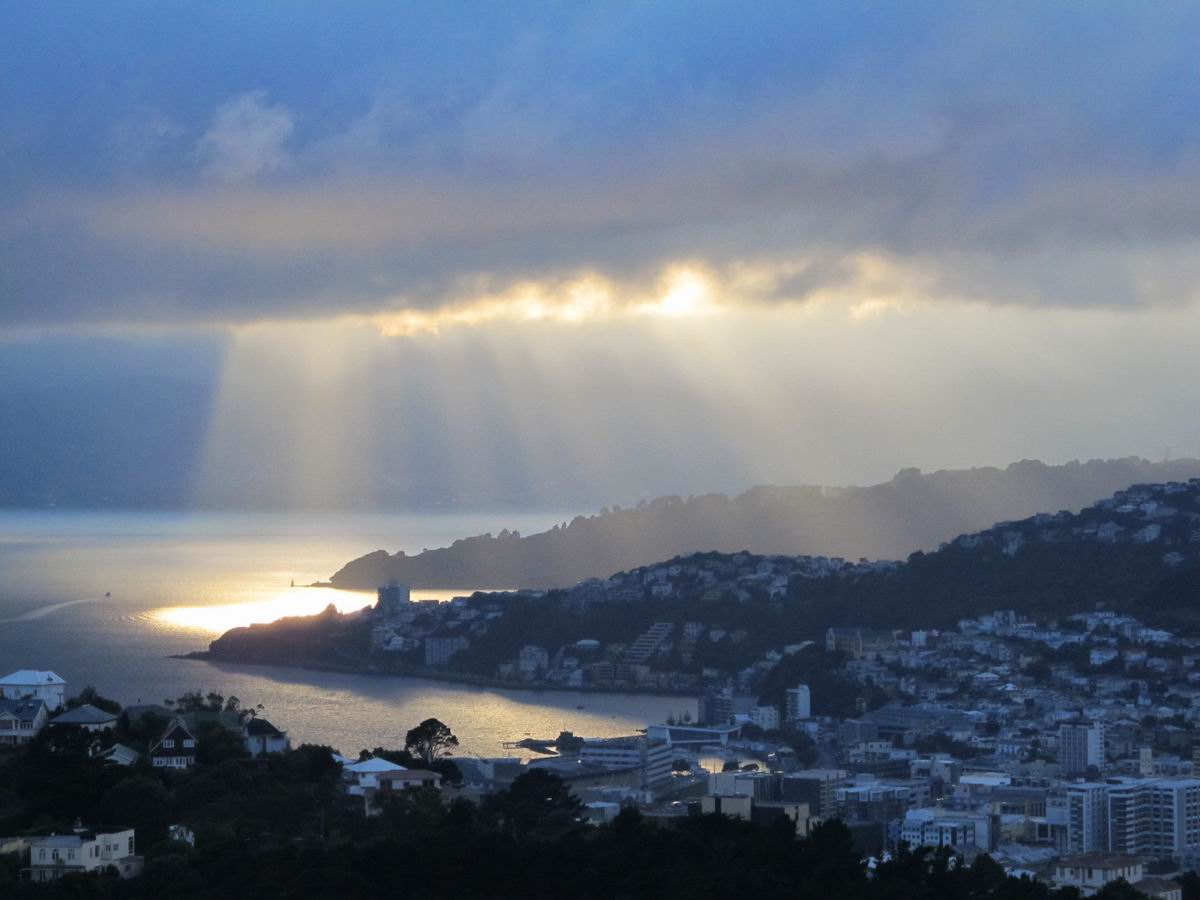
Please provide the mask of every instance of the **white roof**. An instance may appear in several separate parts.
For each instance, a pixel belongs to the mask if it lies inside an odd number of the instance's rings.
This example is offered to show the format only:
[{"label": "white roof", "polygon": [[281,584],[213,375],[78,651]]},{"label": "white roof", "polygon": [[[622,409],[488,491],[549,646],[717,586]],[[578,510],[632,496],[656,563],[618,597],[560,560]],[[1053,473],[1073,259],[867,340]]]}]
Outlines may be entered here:
[{"label": "white roof", "polygon": [[344,767],[345,771],[362,774],[369,773],[375,773],[397,771],[405,771],[406,767],[393,763],[381,758],[371,758],[364,761],[352,764]]},{"label": "white roof", "polygon": [[33,685],[65,685],[66,681],[52,671],[18,670],[0,679],[0,685],[28,686]]}]

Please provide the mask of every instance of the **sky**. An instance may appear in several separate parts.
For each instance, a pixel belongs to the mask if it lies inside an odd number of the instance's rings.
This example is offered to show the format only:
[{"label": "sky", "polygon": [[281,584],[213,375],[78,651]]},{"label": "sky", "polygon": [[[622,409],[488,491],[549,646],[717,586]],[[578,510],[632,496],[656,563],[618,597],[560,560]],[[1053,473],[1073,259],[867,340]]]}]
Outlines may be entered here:
[{"label": "sky", "polygon": [[[81,471],[102,483],[122,458],[180,485],[177,497],[225,502],[269,481],[263,497],[322,505],[400,484],[403,498],[584,504],[775,483],[871,483],[907,466],[930,468],[1123,455],[1200,455],[1194,352],[1200,332],[1200,58],[1194,53],[1200,6],[1172,3],[705,3],[7,3],[0,10],[0,422],[23,461],[8,478],[68,504],[73,496],[42,445],[88,447]],[[100,424],[63,425],[87,415],[124,423],[115,437]],[[190,424],[162,425],[163,412],[195,407]]]}]

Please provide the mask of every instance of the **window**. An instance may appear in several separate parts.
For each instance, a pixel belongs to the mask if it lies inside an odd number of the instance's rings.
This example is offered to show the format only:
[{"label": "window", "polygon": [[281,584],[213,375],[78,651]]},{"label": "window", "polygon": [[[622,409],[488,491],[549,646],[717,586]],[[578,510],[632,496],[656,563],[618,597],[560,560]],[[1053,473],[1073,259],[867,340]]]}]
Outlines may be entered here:
[{"label": "window", "polygon": [[175,745],[174,739],[169,738],[162,741],[162,747],[169,749],[173,749]]},{"label": "window", "polygon": [[184,748],[191,748],[195,746],[195,741],[192,739],[183,739],[182,744]]}]

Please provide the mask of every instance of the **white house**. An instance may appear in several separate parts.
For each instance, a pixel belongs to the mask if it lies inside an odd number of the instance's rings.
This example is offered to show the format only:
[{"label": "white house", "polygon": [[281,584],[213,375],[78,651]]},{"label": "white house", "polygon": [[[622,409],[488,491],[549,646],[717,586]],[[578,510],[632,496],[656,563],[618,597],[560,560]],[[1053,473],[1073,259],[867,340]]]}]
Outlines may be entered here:
[{"label": "white house", "polygon": [[43,700],[52,711],[63,706],[66,681],[52,671],[18,670],[0,679],[0,698],[18,699],[34,698]]},{"label": "white house", "polygon": [[0,745],[26,743],[39,733],[47,722],[49,715],[46,702],[40,699],[16,699],[0,698]]},{"label": "white house", "polygon": [[348,765],[343,766],[343,777],[346,783],[347,792],[352,795],[363,795],[369,789],[373,790],[379,787],[379,776],[388,773],[401,773],[407,771],[406,767],[393,763],[381,758],[372,757],[366,760]]},{"label": "white house", "polygon": [[441,774],[428,770],[406,769],[401,771],[381,772],[376,777],[377,787],[364,790],[364,798],[365,812],[368,816],[377,814],[379,810],[377,804],[381,796],[429,787],[440,789],[442,778]]},{"label": "white house", "polygon": [[91,832],[80,828],[70,835],[55,835],[33,839],[30,848],[30,875],[33,882],[55,881],[65,874],[107,870],[110,866],[123,878],[134,877],[142,872],[143,859],[135,854],[135,833],[133,829],[123,829],[100,832]]},{"label": "white house", "polygon": [[290,741],[286,732],[279,730],[266,719],[256,717],[250,719],[243,728],[243,740],[250,756],[254,758],[271,753],[284,753],[291,749]]}]

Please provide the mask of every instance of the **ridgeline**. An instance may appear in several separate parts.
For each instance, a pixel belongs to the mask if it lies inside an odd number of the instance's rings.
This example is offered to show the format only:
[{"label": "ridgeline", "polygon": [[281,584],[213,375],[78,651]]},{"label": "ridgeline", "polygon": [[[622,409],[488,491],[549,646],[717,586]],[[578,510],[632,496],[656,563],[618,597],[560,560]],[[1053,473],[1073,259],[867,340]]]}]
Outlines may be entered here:
[{"label": "ridgeline", "polygon": [[1076,510],[1133,483],[1166,482],[1200,476],[1200,459],[1157,462],[1128,458],[1051,466],[1037,461],[1022,461],[1006,467],[940,471],[928,474],[906,468],[888,482],[865,487],[759,486],[735,497],[713,494],[687,498],[665,497],[627,509],[616,507],[526,537],[509,531],[466,538],[413,556],[377,550],[349,563],[331,577],[334,587],[370,590],[393,580],[425,588],[476,588],[484,585],[535,588],[562,587],[685,554],[704,551],[894,559],[934,549],[953,536],[983,529],[995,522],[1023,518],[1045,510]]}]

